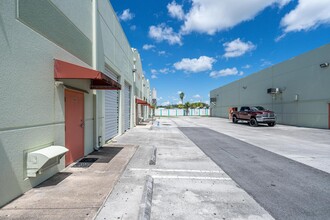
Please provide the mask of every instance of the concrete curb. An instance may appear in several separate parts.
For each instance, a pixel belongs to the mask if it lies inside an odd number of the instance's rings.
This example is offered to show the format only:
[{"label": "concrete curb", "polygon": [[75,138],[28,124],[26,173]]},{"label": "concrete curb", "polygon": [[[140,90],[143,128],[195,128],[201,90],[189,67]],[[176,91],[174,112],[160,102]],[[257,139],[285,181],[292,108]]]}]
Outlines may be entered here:
[{"label": "concrete curb", "polygon": [[149,175],[147,175],[143,193],[140,205],[139,216],[138,220],[150,220],[151,214],[152,199],[153,193],[153,178]]},{"label": "concrete curb", "polygon": [[154,145],[153,150],[150,161],[149,160],[149,165],[156,165],[156,159],[157,149]]}]

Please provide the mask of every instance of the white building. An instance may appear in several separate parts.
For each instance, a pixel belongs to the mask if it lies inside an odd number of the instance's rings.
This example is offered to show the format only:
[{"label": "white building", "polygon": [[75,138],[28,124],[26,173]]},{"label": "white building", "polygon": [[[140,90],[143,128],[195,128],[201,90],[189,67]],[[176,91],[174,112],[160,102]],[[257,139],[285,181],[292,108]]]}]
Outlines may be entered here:
[{"label": "white building", "polygon": [[222,117],[228,117],[228,110],[233,107],[260,105],[276,112],[278,123],[299,126],[330,129],[330,69],[329,65],[330,59],[330,44],[324,46],[266,69],[224,86],[210,91],[210,98],[211,116]]},{"label": "white building", "polygon": [[[0,67],[0,177],[0,207],[52,176],[73,162],[92,152],[107,141],[133,127],[136,123],[137,100],[144,100],[150,104],[150,82],[144,78],[139,53],[132,49],[108,0],[73,1],[51,0],[38,1],[32,0],[18,0],[16,1],[1,1],[0,14],[0,52],[1,56]],[[144,117],[147,118],[149,109],[148,105],[144,105]]]}]

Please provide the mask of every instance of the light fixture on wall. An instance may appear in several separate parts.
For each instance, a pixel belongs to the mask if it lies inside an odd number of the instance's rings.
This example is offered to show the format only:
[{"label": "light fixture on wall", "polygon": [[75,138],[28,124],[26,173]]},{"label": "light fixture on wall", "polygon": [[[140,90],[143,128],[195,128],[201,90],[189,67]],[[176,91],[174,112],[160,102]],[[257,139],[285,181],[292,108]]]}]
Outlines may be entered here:
[{"label": "light fixture on wall", "polygon": [[321,68],[325,68],[329,66],[330,64],[327,62],[323,63],[321,63],[320,66]]},{"label": "light fixture on wall", "polygon": [[247,86],[244,86],[241,88],[246,89],[247,89]]},{"label": "light fixture on wall", "polygon": [[64,82],[60,81],[55,81],[54,85],[55,83],[55,87],[59,87],[60,85],[64,85]]}]

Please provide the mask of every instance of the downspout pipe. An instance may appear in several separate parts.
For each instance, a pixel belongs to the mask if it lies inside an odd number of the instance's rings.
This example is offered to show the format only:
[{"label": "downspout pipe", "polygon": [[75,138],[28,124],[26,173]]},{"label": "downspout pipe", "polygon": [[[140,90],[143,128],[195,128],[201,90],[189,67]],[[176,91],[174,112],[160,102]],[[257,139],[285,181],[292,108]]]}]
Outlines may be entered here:
[{"label": "downspout pipe", "polygon": [[[93,21],[92,27],[93,45],[92,43],[93,69],[97,71],[98,63],[97,65],[98,55],[97,51],[98,45],[98,36],[97,32],[98,22],[98,5],[97,0],[93,0],[92,7],[92,23]],[[94,111],[95,109],[94,116],[94,130],[95,128],[94,137],[94,142],[95,140],[94,147],[94,148],[97,152],[101,146],[100,140],[99,129],[99,115],[100,117],[99,110],[99,106],[101,106],[99,102],[99,95],[97,90],[93,90],[93,95],[95,95],[94,105],[95,105]]]}]

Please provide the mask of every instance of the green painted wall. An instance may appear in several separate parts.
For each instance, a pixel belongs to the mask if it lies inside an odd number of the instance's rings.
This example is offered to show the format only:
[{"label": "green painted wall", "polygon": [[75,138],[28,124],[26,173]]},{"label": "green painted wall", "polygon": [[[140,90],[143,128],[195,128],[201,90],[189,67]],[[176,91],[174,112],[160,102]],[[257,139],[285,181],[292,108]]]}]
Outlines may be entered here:
[{"label": "green painted wall", "polygon": [[[311,51],[261,71],[219,88],[215,89],[210,92],[210,97],[217,99],[216,105],[211,104],[212,110],[212,116],[223,117],[228,118],[228,107],[239,107],[245,105],[260,105],[275,111],[279,123],[283,124],[319,128],[328,128],[328,103],[330,103],[330,68],[320,68],[320,64],[330,60],[330,44],[324,46]],[[283,92],[274,96],[267,93],[267,88],[280,88]],[[295,99],[296,95],[298,95],[298,100]]]},{"label": "green painted wall", "polygon": [[17,0],[18,8],[18,19],[30,27],[37,32],[56,44],[79,58],[83,61],[91,66],[92,64],[92,44],[91,40],[78,29],[75,24],[70,21],[68,17],[59,10],[51,1],[47,0],[39,1],[41,0]]}]

